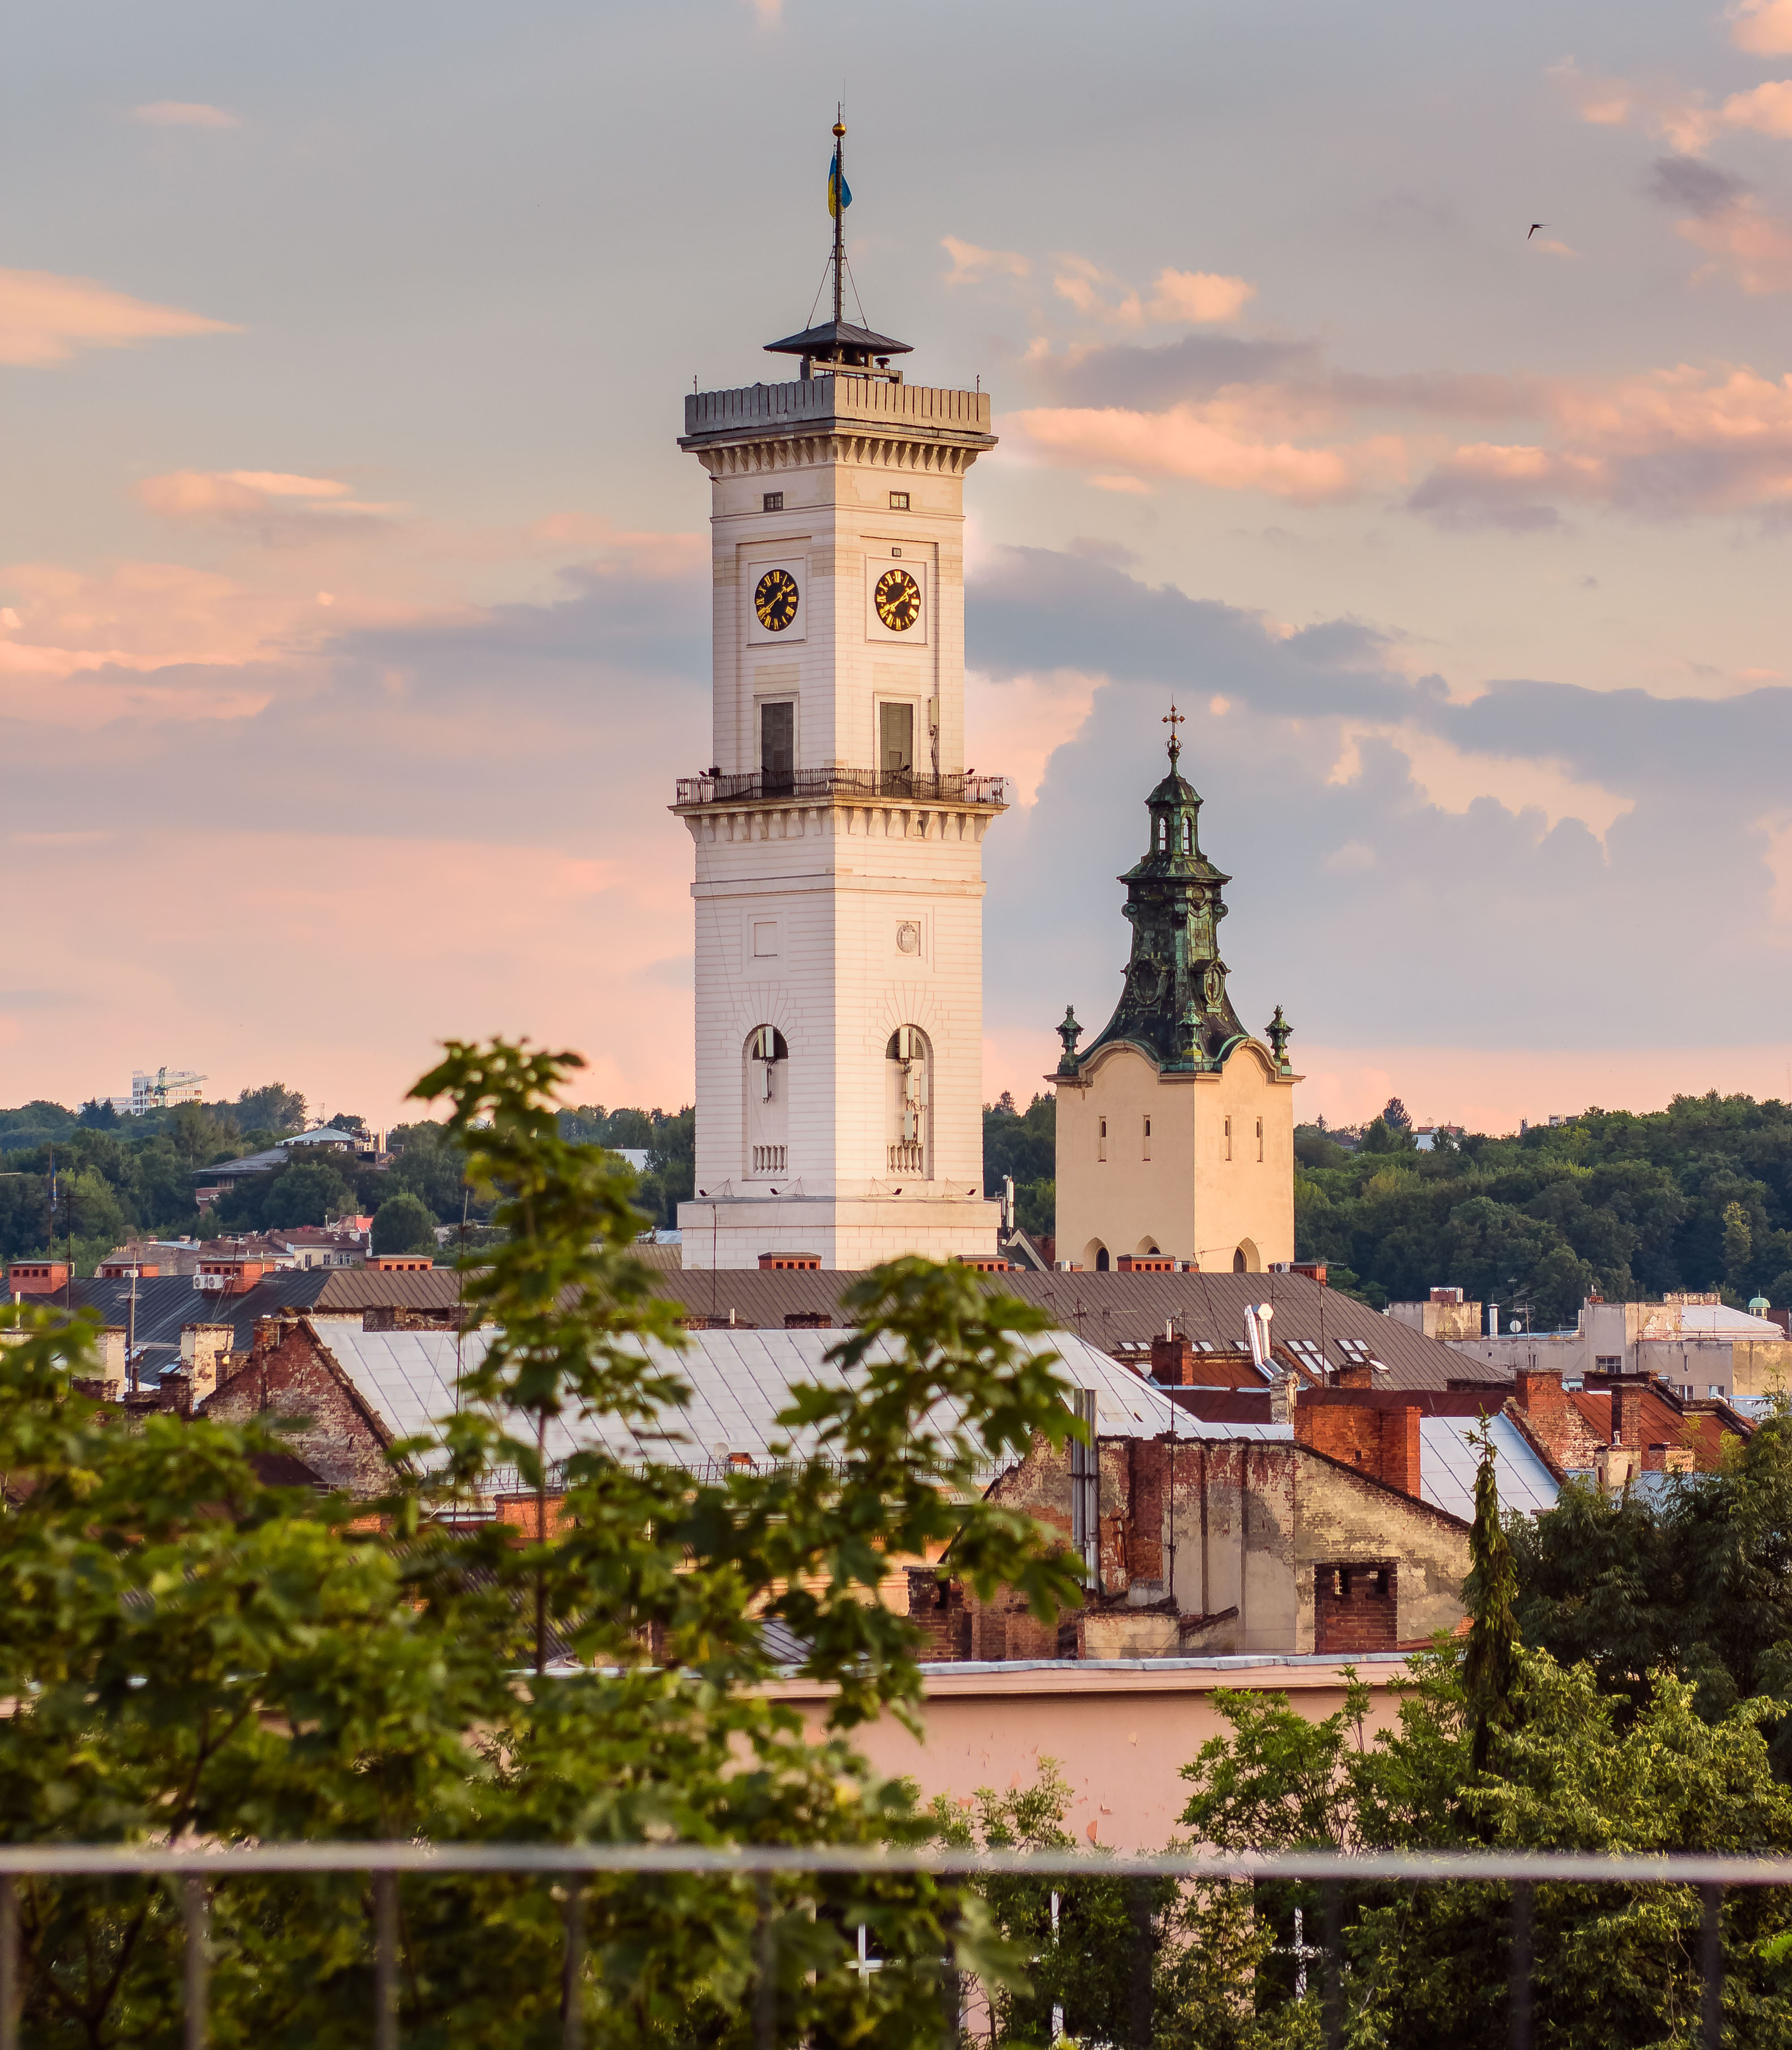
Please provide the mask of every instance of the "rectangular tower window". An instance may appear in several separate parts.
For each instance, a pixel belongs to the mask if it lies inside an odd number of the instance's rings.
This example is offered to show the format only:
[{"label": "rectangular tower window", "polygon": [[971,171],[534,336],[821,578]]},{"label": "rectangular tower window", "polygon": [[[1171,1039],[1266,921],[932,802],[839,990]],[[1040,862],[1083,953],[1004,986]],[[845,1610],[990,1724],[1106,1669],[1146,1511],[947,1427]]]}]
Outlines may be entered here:
[{"label": "rectangular tower window", "polygon": [[1143,1149],[1142,1158],[1147,1162],[1151,1159],[1151,1120],[1148,1115],[1143,1118]]},{"label": "rectangular tower window", "polygon": [[1224,1121],[1224,1159],[1229,1162],[1233,1159],[1232,1142],[1232,1120],[1228,1117]]},{"label": "rectangular tower window", "polygon": [[762,501],[762,509],[766,512],[780,512],[784,509],[784,493],[781,491],[764,493]]},{"label": "rectangular tower window", "polygon": [[761,707],[761,766],[764,789],[767,795],[789,794],[794,786],[794,703],[789,701],[764,703]]},{"label": "rectangular tower window", "polygon": [[1260,1118],[1256,1120],[1256,1134],[1257,1150],[1257,1159],[1260,1163],[1264,1159],[1263,1120]]},{"label": "rectangular tower window", "polygon": [[879,770],[885,793],[905,793],[914,766],[914,708],[913,703],[884,702],[878,706]]},{"label": "rectangular tower window", "polygon": [[889,495],[890,509],[907,511],[910,508],[910,494],[906,491],[891,490]]},{"label": "rectangular tower window", "polygon": [[1098,1161],[1104,1161],[1106,1157],[1106,1144],[1108,1128],[1106,1117],[1101,1117],[1098,1121]]}]

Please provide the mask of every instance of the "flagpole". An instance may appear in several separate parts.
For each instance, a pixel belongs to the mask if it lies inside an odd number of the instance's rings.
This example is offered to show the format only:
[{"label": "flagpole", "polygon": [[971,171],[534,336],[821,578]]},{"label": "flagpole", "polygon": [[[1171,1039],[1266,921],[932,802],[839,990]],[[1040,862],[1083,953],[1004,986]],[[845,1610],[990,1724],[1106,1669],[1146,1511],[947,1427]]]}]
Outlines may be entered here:
[{"label": "flagpole", "polygon": [[839,116],[843,109],[837,107],[837,119],[832,131],[836,138],[836,156],[833,199],[834,229],[833,247],[833,318],[837,330],[843,319],[843,236],[844,181],[843,177],[843,138],[846,130]]}]

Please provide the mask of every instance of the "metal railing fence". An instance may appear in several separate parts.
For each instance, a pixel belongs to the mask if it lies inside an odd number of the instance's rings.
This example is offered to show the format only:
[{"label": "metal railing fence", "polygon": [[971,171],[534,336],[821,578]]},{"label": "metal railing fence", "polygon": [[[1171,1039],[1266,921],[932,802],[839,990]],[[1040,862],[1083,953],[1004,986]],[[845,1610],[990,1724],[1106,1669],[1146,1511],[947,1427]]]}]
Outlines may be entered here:
[{"label": "metal railing fence", "polygon": [[676,805],[680,807],[747,802],[822,802],[836,800],[1005,807],[1007,780],[1001,775],[979,775],[971,771],[890,770],[836,767],[744,772],[677,778]]},{"label": "metal railing fence", "polygon": [[[313,1841],[179,1849],[103,1845],[0,1844],[0,2050],[20,2050],[19,1880],[166,1877],[179,1881],[183,1923],[185,2050],[203,2050],[208,2040],[209,1912],[212,1892],[234,1877],[360,1873],[372,1877],[374,1895],[374,2040],[377,2050],[396,2050],[399,2042],[398,1876],[511,1874],[571,1880],[606,1874],[709,1875],[757,1880],[759,1938],[753,2011],[756,2050],[779,2050],[769,1882],[778,1875],[933,1875],[967,1881],[995,1875],[1133,1882],[1131,2037],[1139,2050],[1152,2043],[1150,1881],[1315,1882],[1322,1894],[1323,2040],[1328,2050],[1342,2050],[1344,2013],[1342,1912],[1345,1887],[1463,1881],[1510,1888],[1512,1935],[1509,2013],[1513,2050],[1529,2050],[1532,2041],[1533,1910],[1538,1884],[1673,1885],[1696,1888],[1701,1899],[1700,2046],[1720,2050],[1723,2012],[1722,1900],[1729,1888],[1792,1888],[1792,1857],[1494,1852],[1447,1853],[1305,1852],[1139,1856],[1059,1850],[1019,1852],[949,1848],[810,1847]],[[567,1886],[563,1906],[562,2040],[566,2050],[582,2050],[585,2038],[577,1988],[585,1955],[582,1891]],[[956,1978],[943,1966],[942,2042],[957,2050],[961,2013]]]}]

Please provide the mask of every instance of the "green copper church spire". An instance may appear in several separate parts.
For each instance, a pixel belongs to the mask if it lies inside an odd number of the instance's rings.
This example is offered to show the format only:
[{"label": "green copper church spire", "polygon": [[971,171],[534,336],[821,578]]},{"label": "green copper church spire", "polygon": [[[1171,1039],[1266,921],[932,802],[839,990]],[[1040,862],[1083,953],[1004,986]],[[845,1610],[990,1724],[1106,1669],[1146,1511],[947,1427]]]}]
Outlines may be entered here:
[{"label": "green copper church spire", "polygon": [[1124,914],[1132,926],[1132,950],[1120,1004],[1106,1027],[1073,1058],[1079,1070],[1105,1045],[1124,1042],[1138,1046],[1163,1070],[1209,1071],[1221,1066],[1233,1046],[1249,1037],[1226,991],[1227,968],[1217,948],[1217,925],[1227,914],[1221,892],[1229,879],[1202,854],[1198,835],[1201,797],[1180,773],[1178,727],[1185,720],[1173,704],[1163,723],[1169,726],[1169,773],[1147,796],[1151,840],[1144,856],[1120,879],[1128,887]]}]

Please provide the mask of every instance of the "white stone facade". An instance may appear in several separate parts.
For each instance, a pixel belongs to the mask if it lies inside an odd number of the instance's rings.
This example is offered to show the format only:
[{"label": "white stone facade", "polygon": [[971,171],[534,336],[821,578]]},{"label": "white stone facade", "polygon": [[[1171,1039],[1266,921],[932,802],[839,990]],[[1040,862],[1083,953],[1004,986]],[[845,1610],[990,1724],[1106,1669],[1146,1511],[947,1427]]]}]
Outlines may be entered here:
[{"label": "white stone facade", "polygon": [[680,784],[678,807],[695,842],[697,1198],[680,1209],[686,1266],[753,1267],[765,1253],[812,1254],[826,1268],[859,1269],[903,1253],[992,1258],[999,1211],[981,1187],[981,838],[1002,808],[999,782],[967,776],[964,761],[962,479],[976,454],[993,445],[988,396],[844,375],[691,396],[684,441],[712,477],[715,712],[709,772]]}]

